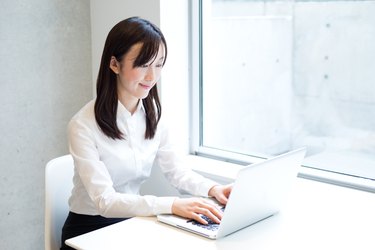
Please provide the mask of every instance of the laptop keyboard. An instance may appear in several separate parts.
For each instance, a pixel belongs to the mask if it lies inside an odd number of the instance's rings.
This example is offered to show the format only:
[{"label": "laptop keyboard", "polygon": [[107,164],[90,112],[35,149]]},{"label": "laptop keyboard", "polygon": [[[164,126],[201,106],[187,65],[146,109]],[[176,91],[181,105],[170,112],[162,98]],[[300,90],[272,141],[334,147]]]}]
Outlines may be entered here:
[{"label": "laptop keyboard", "polygon": [[[204,215],[201,215],[202,218],[208,222],[208,224],[202,224],[192,219],[187,221],[188,223],[192,223],[192,224],[206,229],[211,231],[215,231],[218,230],[220,224],[218,224],[211,220],[211,219]],[[220,209],[224,212],[225,207],[221,207]]]}]

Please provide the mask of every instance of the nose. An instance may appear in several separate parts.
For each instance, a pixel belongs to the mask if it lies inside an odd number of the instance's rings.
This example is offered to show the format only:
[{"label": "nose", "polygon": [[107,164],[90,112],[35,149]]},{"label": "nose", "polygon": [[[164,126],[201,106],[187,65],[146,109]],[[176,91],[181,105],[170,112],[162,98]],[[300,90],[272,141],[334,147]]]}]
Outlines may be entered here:
[{"label": "nose", "polygon": [[147,71],[145,75],[144,80],[148,82],[153,82],[155,79],[155,69],[152,67],[148,67]]}]

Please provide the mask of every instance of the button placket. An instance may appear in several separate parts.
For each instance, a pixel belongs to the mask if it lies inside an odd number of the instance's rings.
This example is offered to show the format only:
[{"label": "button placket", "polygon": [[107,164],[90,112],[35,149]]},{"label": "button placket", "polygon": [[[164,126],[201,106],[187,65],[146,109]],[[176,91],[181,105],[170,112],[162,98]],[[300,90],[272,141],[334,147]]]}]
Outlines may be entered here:
[{"label": "button placket", "polygon": [[127,121],[127,122],[129,133],[128,140],[129,138],[129,145],[133,153],[134,160],[136,173],[137,176],[141,175],[142,171],[141,167],[141,156],[137,146],[137,144],[134,140],[136,139],[136,133],[137,133],[134,119],[129,118]]}]

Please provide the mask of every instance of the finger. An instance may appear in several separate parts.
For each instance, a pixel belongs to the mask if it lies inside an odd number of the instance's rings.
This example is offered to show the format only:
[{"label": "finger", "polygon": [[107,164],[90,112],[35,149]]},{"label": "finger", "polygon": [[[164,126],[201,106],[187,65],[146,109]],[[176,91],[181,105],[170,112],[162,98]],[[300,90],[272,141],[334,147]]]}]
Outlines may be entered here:
[{"label": "finger", "polygon": [[227,204],[229,196],[230,196],[233,186],[233,184],[228,184],[230,185],[225,186],[222,191],[222,192],[217,195],[219,196],[215,198],[221,203],[225,205],[226,204]]},{"label": "finger", "polygon": [[193,213],[193,215],[191,217],[192,219],[202,224],[206,225],[209,223],[198,214],[197,213]]},{"label": "finger", "polygon": [[227,202],[227,198],[225,194],[221,192],[219,194],[218,192],[215,196],[216,201],[217,200],[219,204],[224,204],[224,206]]},{"label": "finger", "polygon": [[221,216],[216,210],[215,213],[217,214],[215,214],[209,210],[204,208],[200,208],[198,213],[199,213],[206,216],[214,222],[219,224],[221,222],[219,218],[221,218]]},{"label": "finger", "polygon": [[229,184],[231,185],[228,185],[225,189],[224,193],[227,198],[229,197],[233,188],[233,184]]},{"label": "finger", "polygon": [[222,208],[218,206],[214,206],[212,210],[209,210],[220,220],[222,219],[223,213],[221,209]]},{"label": "finger", "polygon": [[[219,223],[222,221],[220,221],[222,217],[222,211],[216,206],[218,205],[213,204],[212,201],[207,200],[203,199],[201,199],[197,201],[196,200],[195,207],[192,212],[198,214],[204,215],[206,216],[215,223]],[[201,223],[206,222],[202,224],[207,224],[207,221],[202,218],[199,215],[199,218],[195,217],[193,218],[197,218],[196,220]]]},{"label": "finger", "polygon": [[217,204],[212,203],[214,202],[207,200],[209,201],[205,201],[205,203],[202,207],[208,210],[212,213],[217,217],[220,219],[221,219],[223,214],[221,208],[220,210],[220,206]]},{"label": "finger", "polygon": [[215,198],[221,203],[221,204],[226,205],[228,200],[228,199],[225,195],[221,194],[219,195],[217,195],[219,196]]}]

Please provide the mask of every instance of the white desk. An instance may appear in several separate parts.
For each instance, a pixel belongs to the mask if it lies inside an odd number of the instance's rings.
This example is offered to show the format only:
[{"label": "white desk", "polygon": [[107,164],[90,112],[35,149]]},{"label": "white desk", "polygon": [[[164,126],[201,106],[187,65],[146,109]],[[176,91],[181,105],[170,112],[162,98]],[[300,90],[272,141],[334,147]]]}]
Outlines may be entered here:
[{"label": "white desk", "polygon": [[320,249],[375,249],[375,194],[302,179],[297,179],[296,190],[289,198],[286,204],[280,213],[265,220],[218,240],[211,240],[168,226],[156,221],[155,217],[136,217],[90,233],[67,240],[67,244],[78,249],[96,250],[131,249],[161,249],[165,250],[188,249],[221,250],[258,249]]}]

